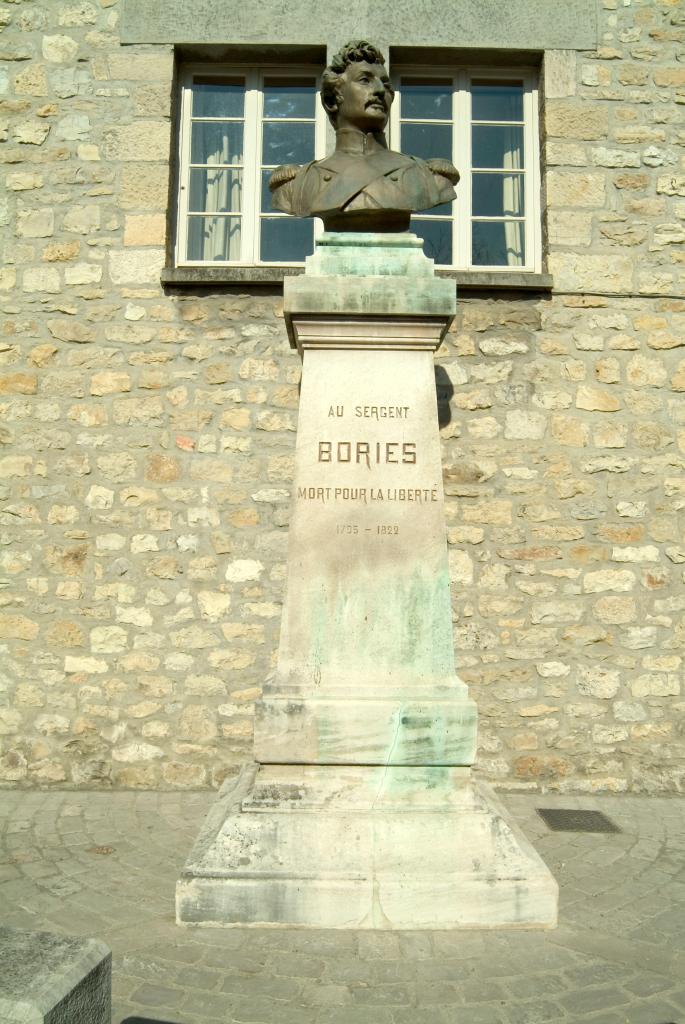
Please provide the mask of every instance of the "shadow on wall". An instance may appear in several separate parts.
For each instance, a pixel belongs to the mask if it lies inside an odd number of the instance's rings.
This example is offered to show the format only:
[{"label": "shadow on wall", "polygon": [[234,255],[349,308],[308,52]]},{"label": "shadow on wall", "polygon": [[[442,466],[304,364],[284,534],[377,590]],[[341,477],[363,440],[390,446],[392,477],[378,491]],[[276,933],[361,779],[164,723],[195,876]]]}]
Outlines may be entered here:
[{"label": "shadow on wall", "polygon": [[446,426],[451,422],[451,415],[450,402],[454,394],[454,387],[444,367],[436,364],[435,369],[436,392],[438,411],[438,420],[440,429]]},{"label": "shadow on wall", "polygon": [[121,1022],[121,1024],[180,1024],[180,1022],[163,1021],[158,1019],[146,1018],[136,1016],[134,1017],[128,1017]]}]

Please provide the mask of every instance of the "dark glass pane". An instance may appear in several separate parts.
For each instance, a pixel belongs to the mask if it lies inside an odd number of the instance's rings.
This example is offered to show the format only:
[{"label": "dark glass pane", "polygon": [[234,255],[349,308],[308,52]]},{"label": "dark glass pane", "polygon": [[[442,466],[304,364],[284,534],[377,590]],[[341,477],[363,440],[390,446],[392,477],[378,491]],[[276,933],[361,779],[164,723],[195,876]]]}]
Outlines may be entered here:
[{"label": "dark glass pane", "polygon": [[402,77],[400,91],[401,117],[407,119],[427,119],[452,120],[452,79],[410,78]]},{"label": "dark glass pane", "polygon": [[472,212],[474,216],[498,217],[509,216],[522,216],[524,212],[524,185],[523,174],[487,173],[474,172],[472,178]]},{"label": "dark glass pane", "polygon": [[431,216],[439,216],[448,217],[453,215],[453,202],[448,203],[443,203],[430,209]]},{"label": "dark glass pane", "polygon": [[316,82],[313,77],[299,78],[289,78],[267,77],[264,82],[264,118],[315,118]]},{"label": "dark glass pane", "polygon": [[190,175],[189,198],[189,212],[240,212],[242,207],[242,170],[191,169]]},{"label": "dark glass pane", "polygon": [[260,209],[262,213],[270,213],[277,212],[272,204],[272,195],[268,187],[268,183],[272,173],[272,169],[263,169],[261,173],[262,174],[261,183],[261,202]]},{"label": "dark glass pane", "polygon": [[215,261],[238,260],[240,256],[241,217],[211,217],[193,216],[188,219],[187,260]]},{"label": "dark glass pane", "polygon": [[302,164],[314,159],[314,123],[289,123],[268,122],[263,124],[263,143],[262,164],[277,165],[291,163]]},{"label": "dark glass pane", "polygon": [[472,85],[472,120],[509,121],[523,121],[523,85],[521,81],[473,80]]},{"label": "dark glass pane", "polygon": [[191,145],[191,163],[210,164],[238,164],[243,162],[243,123],[194,122],[192,126]]},{"label": "dark glass pane", "polygon": [[472,226],[472,264],[479,266],[522,266],[525,262],[525,239],[524,224],[520,221],[498,222],[483,222],[473,221]]},{"label": "dark glass pane", "polygon": [[225,77],[195,76],[193,80],[193,92],[192,113],[193,117],[244,117],[244,102],[245,86],[244,79],[237,77]]},{"label": "dark glass pane", "polygon": [[453,261],[452,254],[452,221],[440,221],[424,220],[412,218],[411,223],[411,228],[424,242],[423,248],[425,255],[432,259],[438,264],[452,265]]},{"label": "dark glass pane", "polygon": [[261,244],[260,248],[261,260],[265,262],[301,262],[314,250],[313,219],[297,219],[288,217],[268,218],[261,218]]},{"label": "dark glass pane", "polygon": [[472,167],[484,167],[514,169],[523,167],[523,126],[491,126],[473,125],[472,130]]},{"label": "dark glass pane", "polygon": [[404,123],[401,126],[401,152],[425,159],[435,157],[452,160],[452,125]]}]

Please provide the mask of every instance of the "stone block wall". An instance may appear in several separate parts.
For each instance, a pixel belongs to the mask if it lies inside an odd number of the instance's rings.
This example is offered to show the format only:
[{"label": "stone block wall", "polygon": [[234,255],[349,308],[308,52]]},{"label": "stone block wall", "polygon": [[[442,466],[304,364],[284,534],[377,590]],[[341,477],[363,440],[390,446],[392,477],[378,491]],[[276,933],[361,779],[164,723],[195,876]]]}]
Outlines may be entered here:
[{"label": "stone block wall", "polygon": [[[119,0],[6,0],[0,4],[0,233],[0,784],[13,786],[192,787],[216,785],[250,756],[253,704],[276,658],[298,398],[299,359],[288,351],[277,286],[164,291],[160,284],[169,231],[174,66],[172,48],[119,45]],[[548,264],[554,291],[462,292],[458,319],[439,353],[447,510],[458,665],[481,709],[480,772],[502,785],[569,790],[680,790],[685,776],[682,681],[685,631],[685,5],[677,0],[603,0],[600,48],[595,52],[550,51],[543,66],[543,173]]]}]

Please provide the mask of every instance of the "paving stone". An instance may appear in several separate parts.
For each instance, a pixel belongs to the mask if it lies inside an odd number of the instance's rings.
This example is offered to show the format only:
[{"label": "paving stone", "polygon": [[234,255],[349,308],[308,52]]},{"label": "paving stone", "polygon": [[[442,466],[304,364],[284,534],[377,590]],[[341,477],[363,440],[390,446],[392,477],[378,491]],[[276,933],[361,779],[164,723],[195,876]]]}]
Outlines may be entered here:
[{"label": "paving stone", "polygon": [[584,989],[567,994],[559,998],[560,1003],[566,1007],[567,1011],[576,1014],[582,1014],[598,1008],[605,1009],[622,1006],[631,1001],[625,992],[613,986],[602,986]]},{"label": "paving stone", "polygon": [[179,996],[183,995],[182,991],[151,983],[144,983],[134,990],[131,994],[131,999],[134,1004],[143,1007],[167,1008],[172,1007],[178,1002]]},{"label": "paving stone", "polygon": [[615,979],[630,977],[631,971],[622,965],[603,963],[591,963],[577,968],[565,971],[565,975],[570,985],[575,989],[593,985]]},{"label": "paving stone", "polygon": [[302,1007],[298,1005],[290,1005],[258,997],[256,998],[243,998],[235,1001],[228,1007],[224,1004],[224,1017],[218,1018],[237,1024],[287,1024],[313,1024],[317,1019],[318,1009],[309,1007]]},{"label": "paving stone", "polygon": [[638,974],[630,977],[622,981],[622,986],[634,995],[644,997],[664,992],[672,987],[672,980],[655,974]]},{"label": "paving stone", "polygon": [[460,986],[440,981],[433,981],[429,983],[415,985],[414,991],[418,1005],[427,1007],[436,1006],[448,1006],[452,1004],[460,1004],[464,1002],[465,996]]},{"label": "paving stone", "polygon": [[542,1022],[566,1020],[566,1016],[559,1004],[544,1000],[535,1000],[530,1002],[507,1005],[505,1009],[507,1024],[542,1024]]},{"label": "paving stone", "polygon": [[[607,1013],[594,1014],[577,1019],[590,1022],[592,1024],[626,1024],[627,1020],[625,1014],[620,1012],[611,1012]],[[665,1024],[665,1022],[660,1022],[660,1024]]]},{"label": "paving stone", "polygon": [[656,999],[640,1003],[631,1003],[629,1011],[625,1011],[631,1024],[678,1024],[682,1014],[675,1005],[665,1000]]},{"label": "paving stone", "polygon": [[277,952],[270,955],[268,961],[268,969],[275,974],[287,977],[308,978],[321,978],[327,963],[322,959],[314,959],[305,955],[293,954],[285,952]]},{"label": "paving stone", "polygon": [[309,982],[305,983],[300,994],[301,1000],[307,1004],[326,1007],[334,1006],[339,1007],[349,1005],[354,1001],[349,986],[324,982]]},{"label": "paving stone", "polygon": [[[394,1024],[396,1017],[389,1009],[380,1007],[346,1007],[322,1011],[317,1018],[317,1024]],[[413,1024],[416,1024],[416,1016],[414,1011]]]},{"label": "paving stone", "polygon": [[516,998],[523,998],[532,992],[544,993],[547,995],[551,995],[566,991],[570,985],[564,976],[558,973],[541,975],[524,973],[518,978],[509,978],[504,983],[507,993]]},{"label": "paving stone", "polygon": [[358,1004],[378,1006],[404,1006],[412,1003],[412,993],[409,985],[397,984],[374,984],[370,986],[356,986],[351,988],[351,992],[354,1002]]},{"label": "paving stone", "polygon": [[350,957],[348,953],[326,962],[324,976],[326,981],[346,984],[351,983],[363,983],[370,984],[374,976],[374,964],[356,957]]},{"label": "paving stone", "polygon": [[[0,790],[0,861],[17,869],[0,887],[4,921],[15,926],[97,936],[113,949],[114,1024],[130,1016],[183,1024],[516,1024],[594,1020],[596,1024],[660,1024],[682,1020],[685,1003],[682,923],[685,895],[683,856],[682,798],[582,797],[582,806],[602,810],[630,831],[606,872],[598,859],[588,866],[585,860],[603,839],[567,834],[539,834],[539,847],[551,862],[563,864],[560,927],[550,932],[437,932],[377,933],[256,929],[178,929],[173,922],[173,885],[212,795],[192,793],[24,794]],[[535,836],[535,795],[503,796],[529,835]],[[592,890],[611,895],[602,918],[593,916]],[[106,856],[87,852],[104,839],[117,852]],[[545,797],[545,805],[571,806],[581,798]],[[648,918],[650,894],[669,907]],[[59,897],[48,889],[56,880],[70,883]],[[640,857],[630,856],[636,842],[656,836],[660,841],[640,844]],[[65,839],[80,834],[82,845],[73,847]],[[640,916],[629,913],[637,900],[644,906]],[[651,927],[658,915],[664,929]],[[40,870],[22,871],[29,864]]]},{"label": "paving stone", "polygon": [[213,971],[207,968],[193,966],[184,968],[179,970],[177,966],[173,965],[174,976],[177,984],[182,987],[207,991],[217,987],[222,978],[222,973],[217,970]]},{"label": "paving stone", "polygon": [[[503,1024],[505,1019],[500,1008],[495,1008],[491,1005],[483,1006],[469,1004],[455,1012],[454,1008],[434,1011],[435,1015],[426,1019],[426,1024],[458,1024],[461,1020],[466,1024]],[[406,1019],[406,1024],[411,1024],[411,1018],[409,1015]]]},{"label": "paving stone", "polygon": [[258,975],[229,975],[223,982],[221,990],[232,995],[243,996],[263,996],[280,1000],[295,1000],[303,987],[300,979],[277,976],[268,971]]}]

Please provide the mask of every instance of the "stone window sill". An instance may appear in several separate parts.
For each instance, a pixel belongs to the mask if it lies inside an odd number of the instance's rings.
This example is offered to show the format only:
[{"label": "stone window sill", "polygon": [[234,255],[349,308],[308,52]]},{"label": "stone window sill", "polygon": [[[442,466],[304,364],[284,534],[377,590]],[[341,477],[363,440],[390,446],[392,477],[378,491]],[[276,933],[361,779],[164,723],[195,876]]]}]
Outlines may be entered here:
[{"label": "stone window sill", "polygon": [[[296,276],[304,272],[301,266],[267,267],[263,266],[222,267],[167,267],[162,270],[161,281],[165,287],[179,287],[238,286],[272,286],[281,284],[286,277]],[[548,274],[511,271],[495,272],[437,270],[438,276],[454,280],[459,290],[523,290],[550,291],[553,287],[553,277]]]}]

